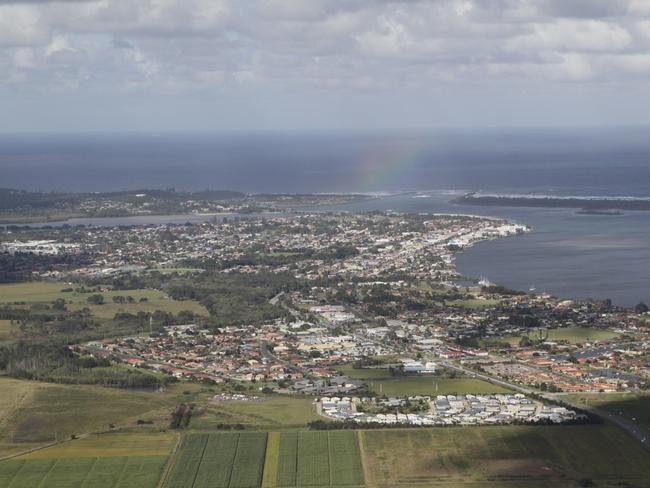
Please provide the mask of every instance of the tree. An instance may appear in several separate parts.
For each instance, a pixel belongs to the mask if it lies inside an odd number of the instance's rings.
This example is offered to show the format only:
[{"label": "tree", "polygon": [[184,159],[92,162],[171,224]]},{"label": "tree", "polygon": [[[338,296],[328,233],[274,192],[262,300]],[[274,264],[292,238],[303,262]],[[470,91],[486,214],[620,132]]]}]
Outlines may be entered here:
[{"label": "tree", "polygon": [[104,299],[103,295],[99,294],[92,294],[94,295],[90,295],[87,299],[87,303],[95,305],[100,305],[104,304]]},{"label": "tree", "polygon": [[66,307],[65,300],[61,298],[57,298],[53,303],[52,308],[55,310],[61,311],[65,311]]},{"label": "tree", "polygon": [[533,343],[531,339],[527,336],[523,335],[525,336],[522,336],[519,342],[519,346],[522,347],[529,347],[533,345]]},{"label": "tree", "polygon": [[640,302],[640,303],[636,305],[635,310],[637,314],[641,314],[646,313],[650,310],[647,304],[643,302]]}]

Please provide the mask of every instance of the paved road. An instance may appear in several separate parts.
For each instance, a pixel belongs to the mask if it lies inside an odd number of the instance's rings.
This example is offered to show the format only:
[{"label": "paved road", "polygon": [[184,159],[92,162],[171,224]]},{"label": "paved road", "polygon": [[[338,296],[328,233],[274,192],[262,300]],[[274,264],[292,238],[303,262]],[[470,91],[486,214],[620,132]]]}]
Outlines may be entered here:
[{"label": "paved road", "polygon": [[625,430],[645,446],[650,449],[649,431],[645,428],[636,424],[632,421],[618,415],[593,407],[577,403],[564,398],[561,393],[547,393],[541,392],[505,381],[487,374],[473,371],[448,361],[437,358],[431,358],[443,366],[449,369],[461,372],[471,377],[477,378],[528,395],[536,395],[551,402],[563,402],[570,406],[593,413]]}]

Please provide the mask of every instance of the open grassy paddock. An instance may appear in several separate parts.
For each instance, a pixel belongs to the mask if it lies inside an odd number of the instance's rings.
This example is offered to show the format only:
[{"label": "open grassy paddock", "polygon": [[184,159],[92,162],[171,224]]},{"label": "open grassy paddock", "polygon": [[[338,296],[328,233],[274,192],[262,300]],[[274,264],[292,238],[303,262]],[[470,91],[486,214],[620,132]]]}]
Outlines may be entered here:
[{"label": "open grassy paddock", "polygon": [[309,422],[323,419],[316,415],[313,404],[313,399],[304,397],[271,396],[273,397],[266,397],[260,402],[226,401],[222,402],[208,401],[203,416],[193,419],[193,427],[200,429],[210,429],[221,423],[234,424],[240,424],[248,428],[273,430],[304,427]]},{"label": "open grassy paddock", "polygon": [[625,418],[637,424],[647,427],[649,436],[650,436],[650,391],[643,393],[614,393],[582,394],[568,395],[566,398],[576,403],[610,412]]},{"label": "open grassy paddock", "polygon": [[176,439],[173,434],[107,434],[72,441],[16,458],[0,462],[0,486],[10,488],[30,488],[40,486],[50,488],[69,488],[74,487],[95,488],[156,488],[164,467]]},{"label": "open grassy paddock", "polygon": [[611,426],[591,425],[587,426],[530,427],[514,426],[364,431],[360,433],[368,477],[366,481],[369,488],[410,486],[427,487],[505,487],[528,488],[553,486],[572,487],[587,486],[610,487],[621,486],[642,488],[650,486],[650,453],[625,433]]},{"label": "open grassy paddock", "polygon": [[[139,312],[151,312],[158,310],[175,313],[185,310],[200,314],[207,315],[207,310],[196,301],[186,300],[182,301],[174,300],[158,290],[122,290],[102,292],[105,303],[101,305],[92,305],[87,303],[87,298],[94,293],[62,292],[61,290],[70,287],[74,288],[78,285],[69,286],[64,283],[40,282],[31,282],[27,283],[7,284],[0,285],[0,303],[18,303],[22,302],[30,304],[37,303],[49,304],[60,298],[65,300],[67,308],[71,310],[77,310],[87,307],[93,315],[99,318],[112,319],[117,312],[127,312],[135,314]],[[125,303],[119,304],[113,302],[113,296],[133,297],[135,303]],[[147,301],[139,302],[145,297]]]},{"label": "open grassy paddock", "polygon": [[120,427],[133,427],[138,419],[154,420],[160,426],[167,426],[169,421],[169,413],[179,400],[179,394],[174,390],[164,393],[148,393],[122,389],[88,385],[61,385],[0,377],[0,456],[23,451],[39,445],[57,440],[67,439],[71,435],[107,430],[110,424]]}]

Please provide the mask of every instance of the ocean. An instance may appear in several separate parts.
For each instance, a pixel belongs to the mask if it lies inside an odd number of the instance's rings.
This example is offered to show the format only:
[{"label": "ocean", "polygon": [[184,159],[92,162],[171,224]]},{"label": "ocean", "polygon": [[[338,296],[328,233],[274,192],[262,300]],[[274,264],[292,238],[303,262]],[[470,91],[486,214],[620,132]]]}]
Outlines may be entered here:
[{"label": "ocean", "polygon": [[555,195],[650,196],[650,128],[599,129],[446,130],[413,132],[170,134],[26,135],[0,135],[0,187],[48,191],[109,191],[152,188],[201,189],[225,189],[249,192],[382,192],[419,191],[421,195],[388,196],[358,204],[336,207],[341,210],[391,209],[397,211],[471,213],[503,217],[530,225],[534,231],[524,236],[483,243],[457,257],[459,271],[518,289],[544,291],[561,296],[580,298],[610,298],[620,305],[633,305],[642,300],[650,301],[650,212],[627,212],[621,216],[577,215],[575,210],[452,206],[447,201],[463,192],[480,190],[498,193],[531,193]]}]

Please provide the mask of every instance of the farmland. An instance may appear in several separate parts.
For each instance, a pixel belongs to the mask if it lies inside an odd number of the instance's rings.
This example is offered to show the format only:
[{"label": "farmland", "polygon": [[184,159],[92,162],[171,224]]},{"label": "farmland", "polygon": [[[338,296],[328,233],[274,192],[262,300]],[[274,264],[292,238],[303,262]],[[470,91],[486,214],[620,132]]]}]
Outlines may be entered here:
[{"label": "farmland", "polygon": [[[134,314],[141,312],[151,312],[158,310],[175,313],[186,310],[201,314],[207,315],[205,308],[195,301],[187,300],[180,301],[172,299],[160,291],[140,289],[134,290],[102,291],[105,303],[101,305],[87,304],[87,298],[92,294],[73,291],[69,292],[61,292],[67,286],[63,283],[39,282],[27,282],[29,283],[5,284],[0,285],[0,303],[32,303],[48,304],[58,299],[66,300],[66,305],[69,310],[79,310],[87,307],[95,317],[103,319],[112,319],[117,312],[128,312]],[[113,296],[133,297],[133,303],[113,303]]]},{"label": "farmland", "polygon": [[578,426],[551,428],[503,426],[495,427],[406,430],[381,430],[360,432],[360,436],[368,473],[367,486],[372,487],[416,486],[427,487],[441,486],[466,487],[507,487],[528,488],[548,486],[576,487],[581,486],[611,487],[616,486],[647,487],[650,476],[650,454],[621,431],[609,426]]},{"label": "farmland", "polygon": [[350,431],[328,432],[293,431],[294,432],[243,433],[192,434],[185,437],[181,449],[174,462],[173,470],[165,485],[169,487],[183,487],[252,488],[262,486],[266,488],[319,487],[329,486],[350,488],[364,485],[356,432]]},{"label": "farmland", "polygon": [[111,488],[154,488],[157,484],[175,439],[174,435],[164,434],[140,435],[112,434],[91,437],[73,441],[17,458],[0,462],[0,486],[16,488],[42,486],[50,488],[64,488],[77,486]]},{"label": "farmland", "polygon": [[267,433],[254,433],[236,433],[196,434],[185,436],[180,452],[174,462],[172,473],[166,482],[168,487],[196,487],[253,488],[261,485],[267,439]]}]

